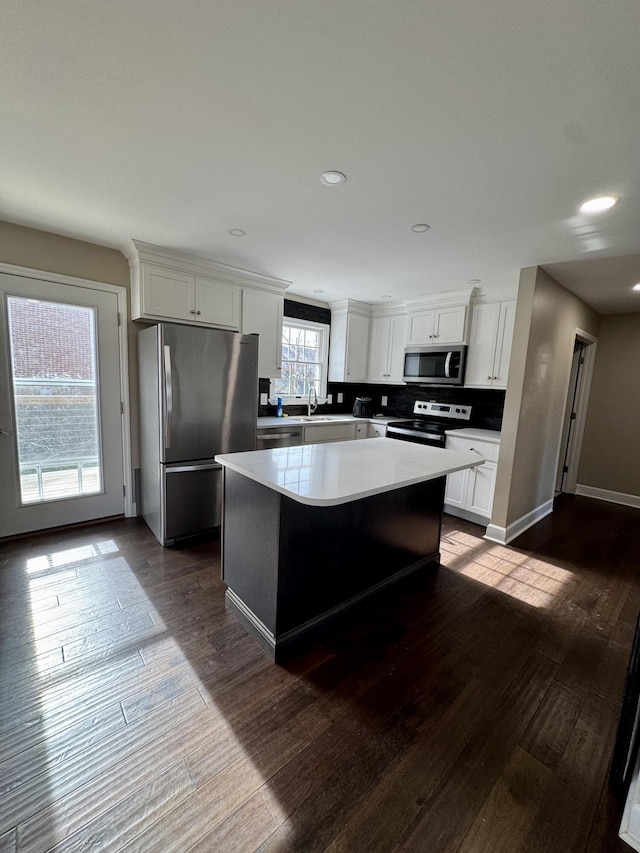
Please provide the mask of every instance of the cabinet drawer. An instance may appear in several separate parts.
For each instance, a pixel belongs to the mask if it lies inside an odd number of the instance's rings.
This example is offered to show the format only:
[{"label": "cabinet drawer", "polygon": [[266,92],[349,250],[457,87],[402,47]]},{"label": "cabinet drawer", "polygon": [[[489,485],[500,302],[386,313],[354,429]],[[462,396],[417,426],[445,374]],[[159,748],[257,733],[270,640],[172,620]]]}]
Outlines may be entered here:
[{"label": "cabinet drawer", "polygon": [[331,425],[326,424],[318,425],[309,425],[304,427],[304,444],[313,443],[350,440],[355,440],[356,436],[356,423],[346,423]]},{"label": "cabinet drawer", "polygon": [[499,444],[470,438],[456,437],[447,436],[446,441],[446,449],[457,451],[466,451],[475,450],[488,461],[498,462]]}]

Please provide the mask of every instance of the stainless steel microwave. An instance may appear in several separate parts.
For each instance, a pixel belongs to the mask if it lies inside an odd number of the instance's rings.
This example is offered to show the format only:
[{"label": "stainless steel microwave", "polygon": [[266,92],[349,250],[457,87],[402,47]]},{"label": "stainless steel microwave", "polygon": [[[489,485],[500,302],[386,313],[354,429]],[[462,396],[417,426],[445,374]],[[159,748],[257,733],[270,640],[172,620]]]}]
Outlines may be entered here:
[{"label": "stainless steel microwave", "polygon": [[405,349],[404,362],[403,380],[408,383],[443,385],[463,385],[467,346],[461,345],[455,346],[413,346]]}]

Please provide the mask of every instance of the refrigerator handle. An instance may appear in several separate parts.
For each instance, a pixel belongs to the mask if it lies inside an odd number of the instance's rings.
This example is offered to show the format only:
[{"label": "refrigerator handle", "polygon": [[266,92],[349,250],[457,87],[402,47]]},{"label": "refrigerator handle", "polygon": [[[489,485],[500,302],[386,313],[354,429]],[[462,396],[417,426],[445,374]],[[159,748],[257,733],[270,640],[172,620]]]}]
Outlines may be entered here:
[{"label": "refrigerator handle", "polygon": [[164,345],[164,364],[165,386],[165,419],[164,440],[165,448],[170,448],[171,446],[172,406],[172,384],[171,361],[171,350],[169,345]]}]

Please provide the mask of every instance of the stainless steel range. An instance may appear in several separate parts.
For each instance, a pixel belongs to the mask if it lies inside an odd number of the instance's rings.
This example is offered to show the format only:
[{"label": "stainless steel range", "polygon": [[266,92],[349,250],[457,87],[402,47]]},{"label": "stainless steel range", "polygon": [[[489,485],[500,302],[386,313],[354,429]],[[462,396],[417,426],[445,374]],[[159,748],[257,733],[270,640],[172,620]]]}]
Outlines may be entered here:
[{"label": "stainless steel range", "polygon": [[430,401],[415,401],[413,411],[414,419],[408,420],[391,422],[387,424],[386,437],[444,448],[446,439],[445,431],[453,428],[467,426],[470,419],[472,410],[470,406]]}]

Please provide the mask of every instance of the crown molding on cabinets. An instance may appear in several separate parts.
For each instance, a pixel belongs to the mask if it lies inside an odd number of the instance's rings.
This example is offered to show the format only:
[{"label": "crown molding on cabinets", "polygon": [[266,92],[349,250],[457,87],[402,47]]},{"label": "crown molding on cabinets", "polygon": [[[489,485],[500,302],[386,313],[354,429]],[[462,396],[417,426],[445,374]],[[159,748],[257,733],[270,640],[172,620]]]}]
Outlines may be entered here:
[{"label": "crown molding on cabinets", "polygon": [[212,276],[216,279],[232,283],[257,287],[263,290],[272,290],[281,294],[291,286],[292,282],[221,263],[215,260],[177,251],[170,250],[140,241],[132,239],[125,244],[122,250],[132,268],[140,263],[148,263],[155,264],[178,271],[190,273],[196,275]]}]

